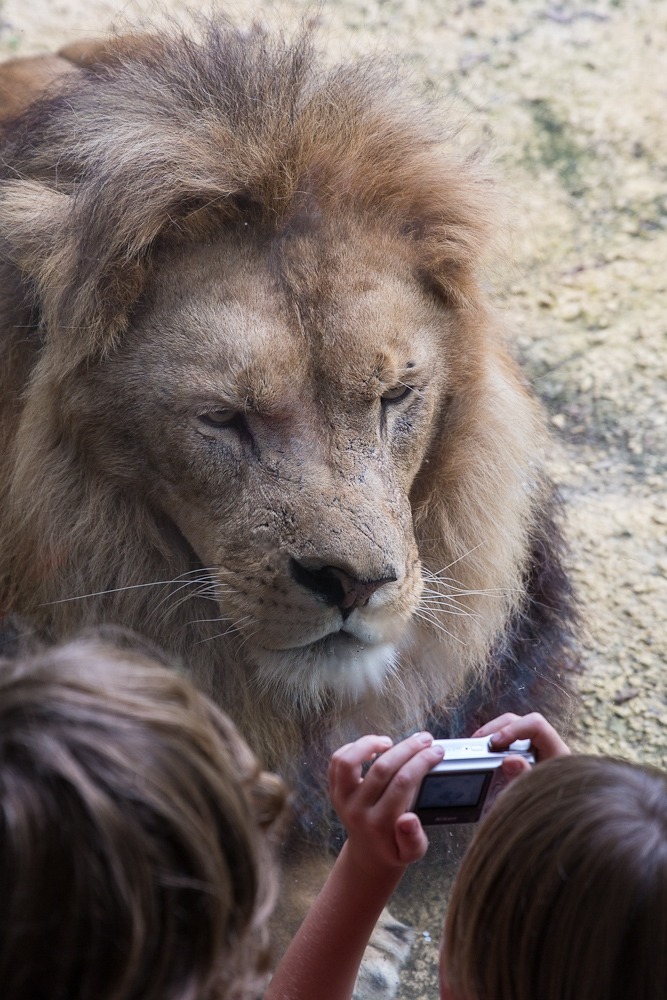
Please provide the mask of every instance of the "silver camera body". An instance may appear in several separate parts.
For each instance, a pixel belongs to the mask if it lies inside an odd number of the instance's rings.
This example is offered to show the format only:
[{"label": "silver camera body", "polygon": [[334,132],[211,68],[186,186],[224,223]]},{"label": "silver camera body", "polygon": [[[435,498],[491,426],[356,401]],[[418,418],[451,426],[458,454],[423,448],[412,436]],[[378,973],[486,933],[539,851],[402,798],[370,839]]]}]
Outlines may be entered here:
[{"label": "silver camera body", "polygon": [[517,740],[506,749],[498,751],[490,749],[488,737],[465,739],[434,740],[434,744],[444,747],[445,757],[424,777],[411,811],[416,813],[423,825],[467,823],[477,822],[488,810],[498,794],[507,783],[501,768],[503,759],[512,755],[520,755],[532,765],[536,762],[529,740]]}]

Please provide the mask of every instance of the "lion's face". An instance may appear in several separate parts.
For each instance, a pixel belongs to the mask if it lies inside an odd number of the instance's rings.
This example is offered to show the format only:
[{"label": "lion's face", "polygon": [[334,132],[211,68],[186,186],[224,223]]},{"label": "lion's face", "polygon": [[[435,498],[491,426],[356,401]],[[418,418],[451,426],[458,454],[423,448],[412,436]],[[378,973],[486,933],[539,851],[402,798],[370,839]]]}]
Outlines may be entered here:
[{"label": "lion's face", "polygon": [[[321,242],[317,235],[286,239],[265,251],[260,242],[229,242],[190,251],[161,265],[146,305],[138,315],[121,351],[91,376],[98,382],[87,399],[105,399],[114,414],[108,452],[117,467],[119,442],[126,453],[125,474],[148,493],[150,505],[172,520],[210,575],[218,605],[219,633],[235,634],[264,682],[353,693],[380,682],[395,660],[397,646],[406,641],[422,588],[420,562],[413,532],[410,490],[430,444],[446,378],[447,313],[404,267],[398,247],[365,231]],[[97,425],[94,451],[105,461]]]}]

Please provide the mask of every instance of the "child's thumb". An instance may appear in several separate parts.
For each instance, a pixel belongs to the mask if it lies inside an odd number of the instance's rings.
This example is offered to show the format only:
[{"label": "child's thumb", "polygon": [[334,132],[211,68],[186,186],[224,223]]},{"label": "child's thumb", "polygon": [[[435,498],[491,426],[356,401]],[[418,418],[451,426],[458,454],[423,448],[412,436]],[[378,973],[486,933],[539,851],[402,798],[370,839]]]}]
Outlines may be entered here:
[{"label": "child's thumb", "polygon": [[414,813],[405,813],[396,820],[395,833],[400,859],[404,863],[408,864],[421,859],[424,855],[428,847],[428,839],[418,818]]}]

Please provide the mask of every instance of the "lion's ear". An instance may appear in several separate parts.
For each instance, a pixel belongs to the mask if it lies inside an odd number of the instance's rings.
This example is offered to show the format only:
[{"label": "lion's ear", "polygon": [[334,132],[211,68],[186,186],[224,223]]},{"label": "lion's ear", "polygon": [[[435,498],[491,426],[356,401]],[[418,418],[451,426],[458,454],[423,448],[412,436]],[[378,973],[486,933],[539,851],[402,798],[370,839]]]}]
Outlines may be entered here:
[{"label": "lion's ear", "polygon": [[125,325],[128,308],[136,299],[143,282],[144,267],[128,255],[104,260],[104,274],[84,252],[85,233],[81,232],[81,221],[75,207],[75,197],[56,191],[38,182],[17,180],[0,184],[0,252],[18,267],[31,287],[47,335],[65,349],[72,364],[94,352],[107,349]]},{"label": "lion's ear", "polygon": [[60,271],[57,258],[62,255],[64,248],[63,232],[66,228],[69,211],[70,197],[56,192],[36,182],[16,180],[4,183],[0,188],[0,236],[3,242],[3,253],[40,288],[49,282],[49,276]]}]

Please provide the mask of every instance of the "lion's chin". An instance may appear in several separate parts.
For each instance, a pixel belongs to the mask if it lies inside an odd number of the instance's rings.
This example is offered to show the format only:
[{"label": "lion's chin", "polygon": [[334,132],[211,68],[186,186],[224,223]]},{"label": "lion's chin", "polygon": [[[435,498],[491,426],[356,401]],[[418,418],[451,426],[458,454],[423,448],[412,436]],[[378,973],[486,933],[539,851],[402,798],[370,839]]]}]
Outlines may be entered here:
[{"label": "lion's chin", "polygon": [[368,644],[343,630],[326,636],[312,643],[291,649],[275,650],[260,648],[253,650],[252,656],[259,669],[258,680],[262,686],[286,690],[299,701],[318,701],[323,695],[330,694],[355,700],[371,689],[378,690],[395,667],[397,660],[397,649],[392,643]]}]

